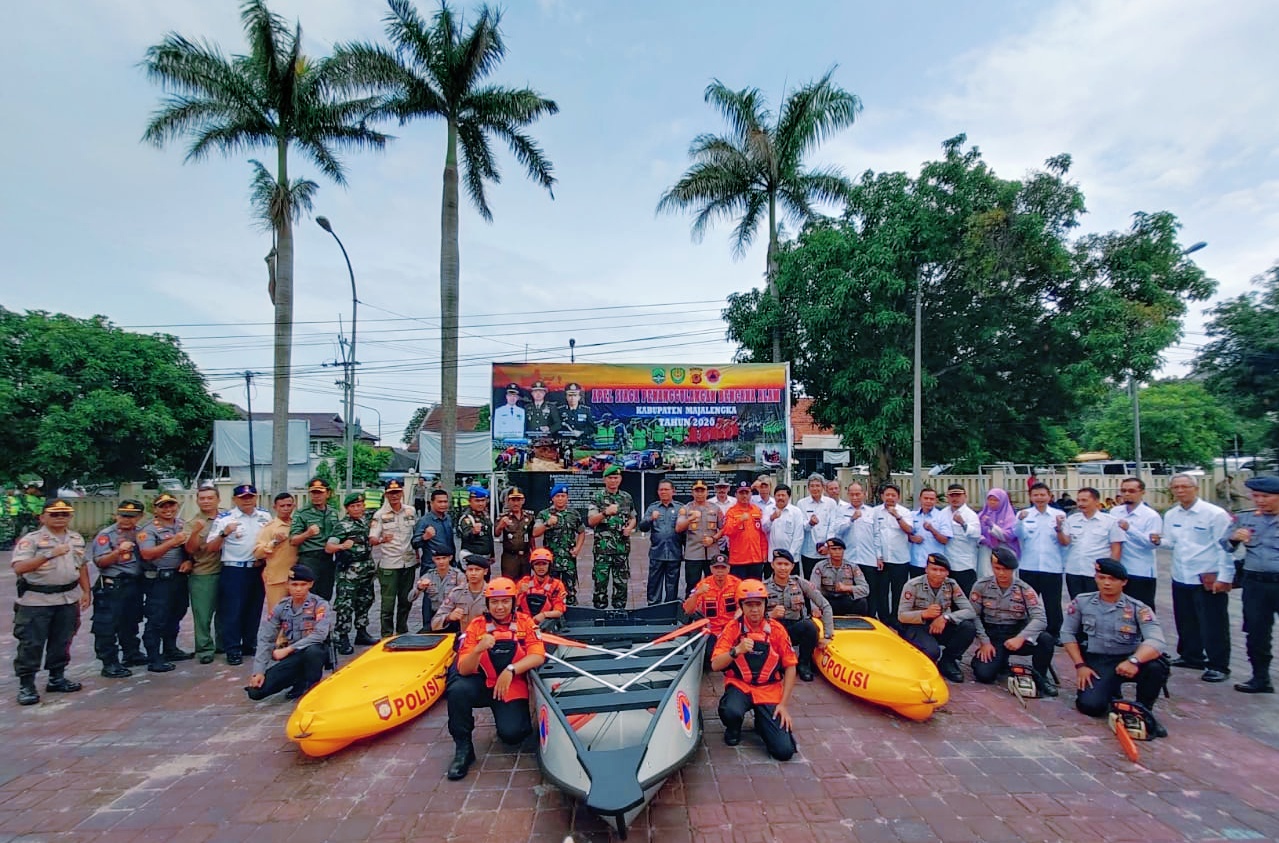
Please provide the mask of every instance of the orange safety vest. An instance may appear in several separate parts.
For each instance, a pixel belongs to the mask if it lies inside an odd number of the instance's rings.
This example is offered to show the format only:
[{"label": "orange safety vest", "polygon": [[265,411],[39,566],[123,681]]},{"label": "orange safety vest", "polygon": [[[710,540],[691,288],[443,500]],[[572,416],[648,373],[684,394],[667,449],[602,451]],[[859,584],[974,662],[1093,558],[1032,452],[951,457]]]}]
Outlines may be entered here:
[{"label": "orange safety vest", "polygon": [[753,641],[754,645],[751,651],[743,655],[737,655],[727,668],[726,673],[752,686],[762,686],[780,682],[784,676],[781,667],[782,654],[772,646],[770,621],[766,618],[760,632],[751,632],[742,624],[743,637]]}]

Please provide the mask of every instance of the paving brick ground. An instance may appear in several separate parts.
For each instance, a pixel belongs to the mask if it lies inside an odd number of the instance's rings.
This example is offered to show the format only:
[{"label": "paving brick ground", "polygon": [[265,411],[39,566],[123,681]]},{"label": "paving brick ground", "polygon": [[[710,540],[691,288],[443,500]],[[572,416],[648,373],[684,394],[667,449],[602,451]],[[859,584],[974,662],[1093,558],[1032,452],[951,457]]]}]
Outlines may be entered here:
[{"label": "paving brick ground", "polygon": [[[1129,763],[1101,724],[1075,713],[1070,665],[1059,651],[1056,665],[1067,685],[1060,700],[1031,701],[1027,710],[1000,688],[955,685],[950,703],[927,724],[909,722],[844,696],[821,680],[798,687],[794,709],[800,754],[785,765],[768,760],[749,732],[739,748],[725,747],[714,711],[721,680],[707,679],[701,698],[706,738],[695,759],[668,783],[633,829],[632,839],[660,841],[819,841],[1220,840],[1279,839],[1279,696],[1241,696],[1227,684],[1205,685],[1195,672],[1175,671],[1169,699],[1157,708],[1172,737],[1141,745],[1142,764]],[[250,704],[242,692],[247,669],[185,662],[173,673],[112,681],[99,678],[86,621],[74,644],[71,676],[86,685],[78,695],[46,695],[41,705],[19,709],[12,675],[0,681],[0,840],[204,843],[208,841],[517,841],[608,840],[605,827],[541,780],[534,755],[503,749],[493,738],[491,718],[480,712],[476,737],[481,759],[468,779],[454,784],[442,776],[451,754],[442,704],[407,726],[318,761],[301,755],[283,734],[289,706],[282,698]],[[6,554],[0,554],[0,604],[11,605],[14,580]],[[637,542],[632,601],[641,600],[645,544]],[[1247,677],[1241,635],[1235,634],[1235,680]],[[12,658],[11,626],[3,623],[0,650]],[[1169,620],[1168,587],[1164,582],[1159,609]],[[584,594],[589,594],[588,565],[582,565]],[[1237,596],[1231,610],[1238,630]],[[180,641],[190,647],[189,626]]]}]

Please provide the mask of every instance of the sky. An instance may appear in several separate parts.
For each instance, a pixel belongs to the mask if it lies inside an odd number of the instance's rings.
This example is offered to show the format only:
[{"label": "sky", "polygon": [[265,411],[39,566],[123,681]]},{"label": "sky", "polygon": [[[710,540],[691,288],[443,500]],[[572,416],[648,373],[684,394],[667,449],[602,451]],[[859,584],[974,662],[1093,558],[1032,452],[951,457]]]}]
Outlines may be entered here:
[{"label": "sky", "polygon": [[[853,127],[829,140],[808,159],[855,177],[867,170],[916,172],[948,138],[964,132],[1000,176],[1016,179],[1058,153],[1069,153],[1089,208],[1080,233],[1126,228],[1133,212],[1170,210],[1183,222],[1182,243],[1208,242],[1193,258],[1220,285],[1215,301],[1242,293],[1279,258],[1279,55],[1273,48],[1274,7],[1266,0],[1211,4],[1182,0],[941,3],[588,2],[584,0],[514,0],[501,20],[509,54],[492,81],[536,88],[561,110],[530,128],[556,169],[553,200],[502,151],[502,184],[489,187],[492,224],[464,204],[461,216],[461,403],[487,403],[491,361],[565,360],[573,337],[577,362],[717,363],[732,359],[720,313],[729,294],[763,284],[765,232],[741,259],[733,259],[728,224],[693,243],[687,216],[655,214],[658,198],[685,170],[690,139],[725,127],[701,97],[712,78],[734,88],[759,87],[771,102],[834,66],[834,82],[859,96],[865,108]],[[7,267],[0,305],[106,318],[122,328],[175,334],[222,398],[245,405],[244,370],[263,373],[252,385],[255,410],[271,406],[271,319],[264,261],[271,236],[253,226],[249,208],[250,156],[273,161],[268,151],[186,163],[184,143],[158,149],[140,140],[162,93],[137,66],[146,48],[171,31],[217,43],[228,54],[246,49],[233,0],[79,0],[12,5],[0,65],[0,108],[14,121],[0,139],[6,173],[0,246]],[[386,127],[396,138],[383,152],[344,155],[348,187],[327,184],[301,156],[292,157],[291,174],[321,181],[314,212],[327,216],[350,254],[359,288],[357,417],[387,444],[396,444],[415,407],[439,401],[439,218],[445,134],[440,122]],[[338,321],[350,328],[351,290],[339,247],[312,220],[296,227],[293,411],[340,411]],[[273,0],[273,10],[302,24],[306,52],[325,55],[337,42],[381,40],[384,5],[374,0]],[[1177,375],[1205,342],[1203,305],[1193,304],[1182,343],[1166,352],[1164,374]]]}]

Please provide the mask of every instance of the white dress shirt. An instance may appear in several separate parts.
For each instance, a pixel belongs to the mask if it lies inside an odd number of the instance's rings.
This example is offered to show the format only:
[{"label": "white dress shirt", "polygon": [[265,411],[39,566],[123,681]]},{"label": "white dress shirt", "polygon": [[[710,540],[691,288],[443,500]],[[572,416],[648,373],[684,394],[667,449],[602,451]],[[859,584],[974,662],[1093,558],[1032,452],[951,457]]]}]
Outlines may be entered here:
[{"label": "white dress shirt", "polygon": [[941,543],[924,525],[929,523],[948,540],[952,538],[954,525],[948,508],[934,506],[928,513],[924,513],[922,508],[914,511],[911,515],[913,535],[921,537],[924,541],[917,543],[911,543],[911,565],[916,568],[924,569],[928,555],[939,553],[950,559],[949,545]]},{"label": "white dress shirt", "polygon": [[[953,537],[945,549],[945,554],[951,564],[951,571],[962,571],[977,570],[977,551],[981,536],[980,520],[976,513],[966,504],[956,508],[947,507],[947,519],[950,523]],[[954,521],[955,516],[959,516],[963,521],[962,525]]]},{"label": "white dress shirt", "polygon": [[805,517],[802,511],[793,503],[787,505],[775,519],[771,516],[780,511],[774,499],[763,511],[762,527],[769,538],[769,559],[773,550],[782,549],[789,551],[798,563],[800,556],[800,551],[804,543],[804,527]]},{"label": "white dress shirt", "polygon": [[1022,552],[1019,567],[1023,571],[1057,574],[1064,574],[1065,548],[1059,543],[1056,532],[1057,517],[1065,518],[1064,511],[1048,505],[1043,513],[1033,506],[1026,510],[1026,516],[1018,520],[1015,526],[1015,532],[1021,543]]},{"label": "white dress shirt", "polygon": [[[817,545],[824,542],[833,534],[838,508],[833,500],[824,496],[815,501],[809,495],[791,504],[800,509],[804,516],[804,537],[802,545],[802,555],[812,558],[818,558]],[[819,522],[815,525],[811,525],[811,518],[815,515]]]},{"label": "white dress shirt", "polygon": [[[860,566],[876,568],[879,555],[878,522],[876,508],[864,504],[856,510],[851,504],[847,504],[847,516],[836,526],[833,536],[844,541],[846,548],[845,558]],[[894,525],[893,529],[901,530]]]},{"label": "white dress shirt", "polygon": [[911,544],[907,533],[903,532],[898,523],[898,518],[909,522],[912,514],[907,508],[899,504],[894,511],[890,511],[886,505],[882,504],[871,509],[875,520],[878,546],[877,551],[877,558],[881,559],[887,564],[909,564],[911,555]]},{"label": "white dress shirt", "polygon": [[1121,562],[1130,576],[1152,578],[1156,577],[1156,547],[1150,540],[1150,534],[1161,534],[1163,530],[1161,515],[1142,501],[1133,510],[1125,503],[1110,509],[1110,514],[1119,522],[1127,522],[1128,527],[1125,531],[1127,538],[1122,547]]},{"label": "white dress shirt", "polygon": [[1189,509],[1176,505],[1164,514],[1161,544],[1172,548],[1172,580],[1182,584],[1200,584],[1200,574],[1215,574],[1221,582],[1232,583],[1235,571],[1232,555],[1226,551],[1223,541],[1231,533],[1232,517],[1222,508],[1197,498]]},{"label": "white dress shirt", "polygon": [[1064,527],[1072,542],[1066,549],[1065,574],[1092,577],[1096,575],[1096,559],[1110,558],[1110,545],[1115,542],[1126,542],[1128,535],[1119,527],[1116,518],[1099,509],[1090,520],[1080,510],[1067,517]]}]

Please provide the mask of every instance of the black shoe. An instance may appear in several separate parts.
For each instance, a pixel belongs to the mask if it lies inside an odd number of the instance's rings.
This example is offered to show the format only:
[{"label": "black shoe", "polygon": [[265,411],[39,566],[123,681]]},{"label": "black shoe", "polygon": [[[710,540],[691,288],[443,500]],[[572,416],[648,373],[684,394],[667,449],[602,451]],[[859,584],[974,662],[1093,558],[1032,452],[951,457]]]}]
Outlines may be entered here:
[{"label": "black shoe", "polygon": [[741,740],[741,728],[735,729],[726,729],[723,739],[725,744],[729,746],[736,746],[740,744]]},{"label": "black shoe", "polygon": [[149,672],[160,673],[173,671],[176,667],[171,662],[163,661],[156,661],[147,665],[147,669]]},{"label": "black shoe", "polygon": [[245,686],[244,690],[249,699],[253,701],[258,701],[265,699],[266,695],[261,688],[256,688],[249,686]]},{"label": "black shoe", "polygon": [[68,679],[63,675],[50,676],[45,691],[53,693],[73,693],[82,690],[82,684]]},{"label": "black shoe", "polygon": [[368,646],[378,643],[378,639],[374,637],[364,628],[357,630],[353,644],[360,646]]},{"label": "black shoe", "polygon": [[814,681],[814,674],[811,666],[802,664],[797,667],[798,677],[805,682],[810,682]]},{"label": "black shoe", "polygon": [[40,697],[34,683],[34,678],[22,683],[17,694],[17,701],[19,705],[24,706],[34,705],[40,703]]},{"label": "black shoe", "polygon": [[211,664],[216,658],[212,655],[201,655],[198,660],[200,664],[205,665]]},{"label": "black shoe", "polygon": [[964,682],[964,677],[961,668],[954,660],[944,659],[938,662],[938,669],[942,676],[954,683],[959,684]]},{"label": "black shoe", "polygon": [[163,658],[168,661],[173,662],[190,660],[194,658],[194,653],[182,650],[176,647],[171,649],[167,648],[163,651]]},{"label": "black shoe", "polygon": [[1245,683],[1239,683],[1234,685],[1234,689],[1239,692],[1249,694],[1274,694],[1274,688],[1269,679],[1254,676]]},{"label": "black shoe", "polygon": [[122,663],[125,667],[144,666],[150,663],[148,657],[140,653],[128,655],[123,658]]},{"label": "black shoe", "polygon": [[101,671],[101,676],[108,678],[126,678],[132,676],[133,672],[120,664],[110,664],[103,667]]},{"label": "black shoe", "polygon": [[354,648],[348,636],[344,635],[337,638],[336,645],[337,652],[341,655],[349,655],[354,653]]},{"label": "black shoe", "polygon": [[1159,721],[1154,718],[1153,712],[1151,712],[1150,717],[1151,722],[1148,729],[1150,736],[1154,738],[1165,738],[1169,735],[1166,729]]},{"label": "black shoe", "polygon": [[1054,698],[1059,696],[1059,690],[1057,684],[1050,675],[1042,674],[1037,677],[1041,692],[1046,697],[1050,697]]},{"label": "black shoe", "polygon": [[292,688],[285,695],[285,700],[296,700],[302,697],[307,692],[304,689]]},{"label": "black shoe", "polygon": [[233,666],[240,666],[243,662],[243,657],[239,654],[228,654],[226,658],[227,664]]},{"label": "black shoe", "polygon": [[473,745],[469,740],[465,742],[455,742],[455,754],[446,774],[448,780],[455,781],[464,778],[468,773],[470,765],[476,761]]},{"label": "black shoe", "polygon": [[1170,667],[1193,669],[1198,670],[1202,670],[1206,668],[1206,663],[1194,660],[1189,660],[1183,657],[1179,657],[1170,663]]},{"label": "black shoe", "polygon": [[1218,683],[1226,681],[1229,676],[1229,672],[1210,668],[1205,670],[1200,680],[1211,683]]}]

